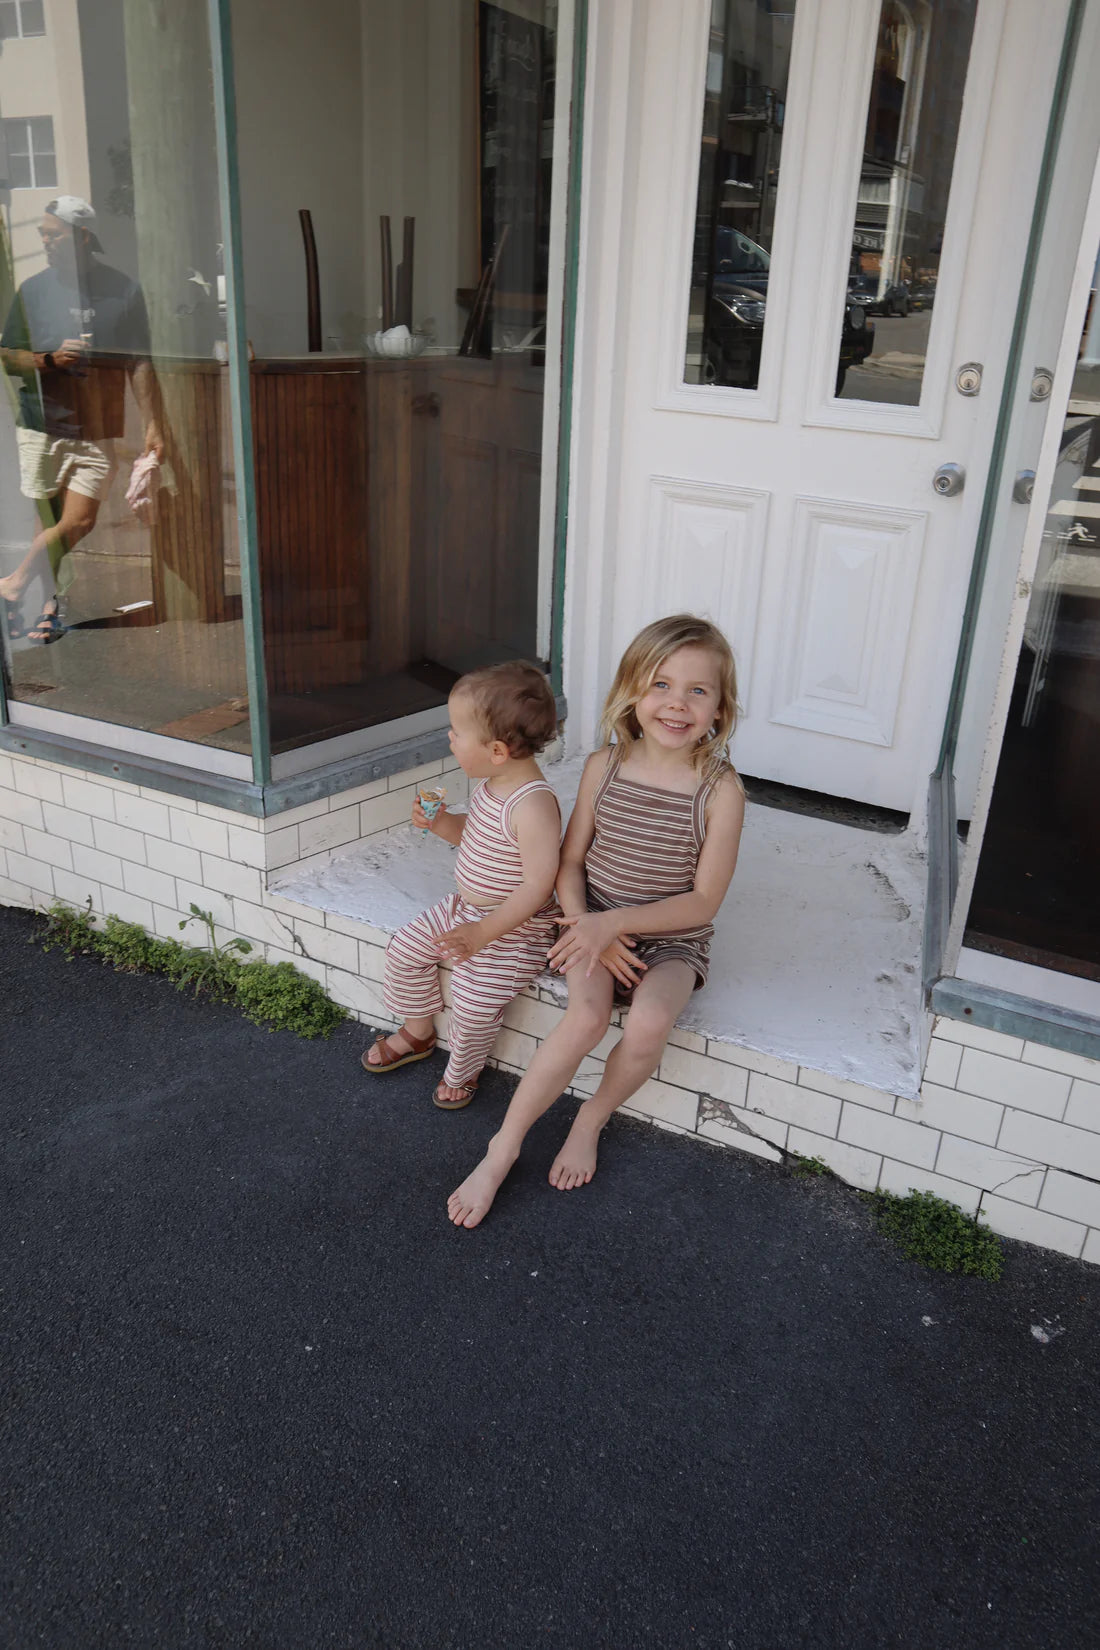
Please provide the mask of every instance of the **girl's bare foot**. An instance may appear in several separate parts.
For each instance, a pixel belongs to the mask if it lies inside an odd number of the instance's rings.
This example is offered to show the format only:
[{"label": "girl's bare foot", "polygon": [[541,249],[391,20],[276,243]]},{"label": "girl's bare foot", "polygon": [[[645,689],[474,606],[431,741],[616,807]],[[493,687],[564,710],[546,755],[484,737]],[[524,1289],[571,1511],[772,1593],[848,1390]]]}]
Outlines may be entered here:
[{"label": "girl's bare foot", "polygon": [[590,1182],[596,1170],[598,1141],[603,1124],[594,1125],[584,1118],[583,1107],[575,1119],[565,1143],[552,1164],[549,1174],[550,1184],[561,1190],[571,1189]]},{"label": "girl's bare foot", "polygon": [[448,1217],[455,1225],[470,1228],[476,1227],[487,1213],[501,1184],[518,1156],[518,1152],[500,1146],[496,1136],[490,1142],[486,1155],[467,1179],[448,1198]]}]

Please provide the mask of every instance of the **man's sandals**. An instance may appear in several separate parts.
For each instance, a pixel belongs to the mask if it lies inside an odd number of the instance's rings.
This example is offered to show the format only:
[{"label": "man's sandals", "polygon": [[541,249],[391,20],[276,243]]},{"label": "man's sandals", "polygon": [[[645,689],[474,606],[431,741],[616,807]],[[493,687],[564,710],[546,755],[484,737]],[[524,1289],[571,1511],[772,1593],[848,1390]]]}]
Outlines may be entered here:
[{"label": "man's sandals", "polygon": [[[376,1074],[426,1059],[434,1050],[437,1040],[434,1031],[428,1038],[418,1039],[402,1028],[400,1034],[410,1046],[408,1050],[403,1052],[391,1046],[391,1039],[395,1034],[378,1033],[374,1046],[379,1052],[379,1059],[373,1063],[369,1058],[369,1051],[364,1051],[360,1061],[367,1072]],[[477,1087],[477,1081],[464,1085],[448,1085],[441,1083],[433,1093],[434,1104],[441,1109],[450,1110],[462,1109],[469,1104]],[[459,1098],[453,1099],[444,1097],[441,1091],[446,1087],[452,1088]]]},{"label": "man's sandals", "polygon": [[56,598],[50,598],[46,602],[38,619],[30,631],[26,633],[29,641],[41,645],[48,645],[60,639],[65,633],[66,628],[62,622]]}]

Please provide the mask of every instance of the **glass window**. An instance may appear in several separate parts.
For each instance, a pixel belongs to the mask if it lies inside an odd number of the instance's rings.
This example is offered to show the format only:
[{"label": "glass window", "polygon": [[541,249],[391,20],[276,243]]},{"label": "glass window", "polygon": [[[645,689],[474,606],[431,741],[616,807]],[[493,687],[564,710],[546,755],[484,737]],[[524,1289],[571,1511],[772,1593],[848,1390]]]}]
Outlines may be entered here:
[{"label": "glass window", "polygon": [[559,161],[569,100],[559,98],[560,8],[548,0],[412,0],[398,8],[378,0],[319,0],[305,12],[288,8],[277,30],[267,0],[235,0],[232,6],[248,335],[251,343],[259,546],[272,748],[275,754],[441,706],[458,674],[480,664],[537,653],[540,556],[548,555],[544,486],[553,486],[557,435],[545,427],[547,374],[558,371],[558,314],[551,312],[555,266],[561,268],[563,175]]},{"label": "glass window", "polygon": [[20,37],[39,36],[45,34],[44,9],[43,0],[0,0],[0,40]]},{"label": "glass window", "polygon": [[4,120],[3,132],[8,158],[8,184],[12,189],[57,187],[57,175],[52,116]]},{"label": "glass window", "polygon": [[783,133],[794,13],[793,0],[773,5],[771,0],[713,0],[705,82],[689,316],[684,365],[685,382],[755,389],[758,384]]},{"label": "glass window", "polygon": [[[56,27],[36,55],[40,117],[10,124],[9,153],[41,196],[5,224],[0,265],[0,352],[0,610],[4,666],[14,720],[23,707],[62,712],[236,752],[248,751],[248,728],[235,502],[219,290],[220,222],[207,7],[195,0],[164,7],[100,0],[93,7],[67,8],[64,38]],[[27,67],[10,51],[0,56],[0,103],[10,108],[16,73],[25,98]],[[25,33],[34,10],[24,3],[19,11]]]},{"label": "glass window", "polygon": [[919,405],[942,250],[944,230],[977,0],[883,0],[880,13],[838,361],[837,394],[845,399]]},{"label": "glass window", "polygon": [[1100,310],[1094,277],[1092,299],[1065,422],[1010,707],[964,940],[967,947],[1100,981]]}]

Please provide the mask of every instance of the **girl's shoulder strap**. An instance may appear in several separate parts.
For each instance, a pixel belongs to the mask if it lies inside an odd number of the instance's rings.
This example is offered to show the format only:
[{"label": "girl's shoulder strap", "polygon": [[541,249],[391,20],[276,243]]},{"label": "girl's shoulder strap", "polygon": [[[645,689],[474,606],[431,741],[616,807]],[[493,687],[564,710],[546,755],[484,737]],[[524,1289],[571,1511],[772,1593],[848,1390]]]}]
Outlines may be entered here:
[{"label": "girl's shoulder strap", "polygon": [[517,841],[512,826],[512,815],[517,802],[538,791],[546,791],[551,795],[558,810],[560,820],[560,804],[552,786],[544,779],[538,779],[526,783],[510,794],[503,803],[502,816],[502,824],[504,832],[512,842]]},{"label": "girl's shoulder strap", "polygon": [[623,747],[617,743],[608,747],[608,758],[593,799],[593,811],[598,809],[623,760]]},{"label": "girl's shoulder strap", "polygon": [[744,788],[739,775],[728,761],[724,761],[718,771],[704,780],[697,789],[693,798],[692,825],[697,849],[701,849],[706,833],[707,811],[708,804],[718,785],[730,776],[744,795]]}]

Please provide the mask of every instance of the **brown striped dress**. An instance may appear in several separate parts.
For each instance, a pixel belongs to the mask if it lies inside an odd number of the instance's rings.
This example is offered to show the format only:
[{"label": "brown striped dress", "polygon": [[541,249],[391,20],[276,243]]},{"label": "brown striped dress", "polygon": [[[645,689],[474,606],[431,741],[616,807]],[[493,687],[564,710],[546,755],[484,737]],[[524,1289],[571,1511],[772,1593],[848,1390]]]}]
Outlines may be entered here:
[{"label": "brown striped dress", "polygon": [[[627,780],[620,773],[624,753],[614,745],[594,799],[595,833],[585,859],[588,909],[598,911],[645,904],[691,892],[705,835],[707,802],[722,774],[701,783],[692,796]],[[650,966],[679,957],[695,969],[697,990],[707,983],[712,923],[689,929],[639,937],[632,954]],[[629,1000],[629,990],[617,982],[615,996]]]}]

